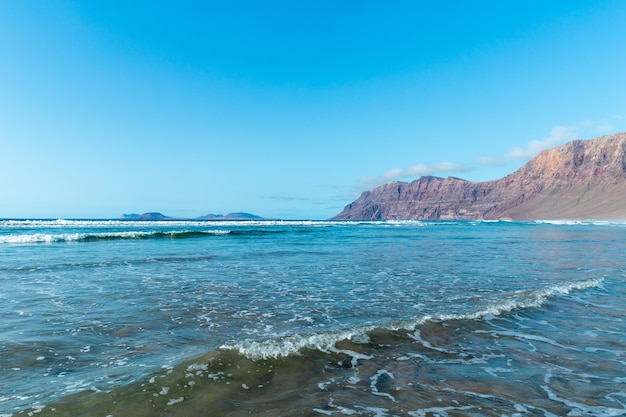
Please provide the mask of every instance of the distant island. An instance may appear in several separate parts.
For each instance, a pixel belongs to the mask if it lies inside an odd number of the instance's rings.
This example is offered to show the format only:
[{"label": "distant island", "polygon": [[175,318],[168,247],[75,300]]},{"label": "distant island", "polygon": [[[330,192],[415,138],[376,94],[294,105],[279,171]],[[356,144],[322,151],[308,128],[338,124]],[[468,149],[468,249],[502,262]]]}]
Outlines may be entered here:
[{"label": "distant island", "polygon": [[412,182],[391,182],[365,192],[356,200],[347,206],[332,220],[447,220],[507,219],[514,220],[590,219],[604,220],[626,219],[626,133],[601,136],[592,140],[577,140],[542,152],[515,172],[498,180],[483,182],[473,182],[454,177],[442,178],[430,176],[422,177]]},{"label": "distant island", "polygon": [[267,220],[267,219],[253,214],[241,212],[230,213],[226,215],[216,214],[209,214],[196,218],[180,218],[167,216],[158,212],[148,212],[141,214],[123,214],[121,217],[122,220],[145,221],[157,221],[180,220],[190,220],[213,221],[234,221],[257,220]]},{"label": "distant island", "polygon": [[207,214],[196,219],[199,220],[238,220],[236,221],[245,220],[267,220],[264,218],[253,214],[241,212],[236,212],[234,213],[230,213],[225,215],[217,214]]}]

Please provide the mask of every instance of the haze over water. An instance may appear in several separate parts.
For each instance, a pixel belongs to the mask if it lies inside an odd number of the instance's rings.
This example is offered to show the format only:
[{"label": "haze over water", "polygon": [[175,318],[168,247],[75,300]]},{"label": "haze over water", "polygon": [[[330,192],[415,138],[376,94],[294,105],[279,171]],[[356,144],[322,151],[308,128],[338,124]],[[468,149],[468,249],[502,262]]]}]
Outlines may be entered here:
[{"label": "haze over water", "polygon": [[0,230],[0,415],[109,415],[120,416],[249,415],[479,416],[572,415],[616,416],[626,414],[626,276],[626,223],[544,222],[163,222],[2,220]]}]

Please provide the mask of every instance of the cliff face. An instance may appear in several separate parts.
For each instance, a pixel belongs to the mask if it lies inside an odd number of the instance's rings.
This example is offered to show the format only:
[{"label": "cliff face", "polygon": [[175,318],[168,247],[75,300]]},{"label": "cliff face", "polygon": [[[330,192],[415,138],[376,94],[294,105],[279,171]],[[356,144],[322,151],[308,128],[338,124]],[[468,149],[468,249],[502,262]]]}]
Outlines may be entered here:
[{"label": "cliff face", "polygon": [[499,180],[484,182],[473,182],[455,178],[422,177],[410,183],[402,182],[392,182],[363,193],[357,200],[349,204],[334,220],[375,220],[398,219],[433,220],[442,219],[500,219],[504,218],[521,220],[532,219],[626,219],[626,132],[585,141],[581,140],[573,141],[562,146],[544,151],[515,172]]}]

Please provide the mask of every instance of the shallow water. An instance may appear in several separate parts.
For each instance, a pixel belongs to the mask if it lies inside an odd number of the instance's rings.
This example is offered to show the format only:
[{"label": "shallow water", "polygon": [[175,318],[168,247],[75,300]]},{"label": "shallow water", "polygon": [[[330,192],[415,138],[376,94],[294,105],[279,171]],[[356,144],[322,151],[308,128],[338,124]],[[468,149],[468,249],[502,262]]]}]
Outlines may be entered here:
[{"label": "shallow water", "polygon": [[626,225],[618,223],[395,222],[380,223],[302,222],[188,222],[0,221],[0,414],[153,416],[158,415],[365,415],[369,416],[562,415],[626,415],[625,261]]}]

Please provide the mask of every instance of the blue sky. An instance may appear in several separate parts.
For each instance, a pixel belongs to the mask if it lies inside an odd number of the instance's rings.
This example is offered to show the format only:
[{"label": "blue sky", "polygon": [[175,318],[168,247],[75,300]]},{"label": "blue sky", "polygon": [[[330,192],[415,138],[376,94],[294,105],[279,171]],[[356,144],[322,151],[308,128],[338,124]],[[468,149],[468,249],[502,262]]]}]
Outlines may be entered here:
[{"label": "blue sky", "polygon": [[128,1],[1,0],[0,13],[0,217],[118,217],[121,213],[155,211],[174,216],[195,217],[206,214],[244,211],[268,217],[291,219],[322,219],[331,217],[366,190],[392,180],[412,181],[422,175],[455,176],[475,181],[495,180],[515,170],[541,150],[568,142],[626,130],[626,1],[310,1],[204,1],[192,2]]}]

